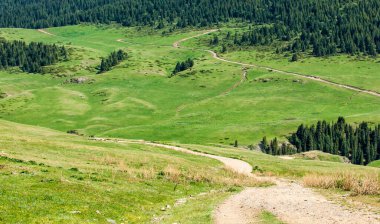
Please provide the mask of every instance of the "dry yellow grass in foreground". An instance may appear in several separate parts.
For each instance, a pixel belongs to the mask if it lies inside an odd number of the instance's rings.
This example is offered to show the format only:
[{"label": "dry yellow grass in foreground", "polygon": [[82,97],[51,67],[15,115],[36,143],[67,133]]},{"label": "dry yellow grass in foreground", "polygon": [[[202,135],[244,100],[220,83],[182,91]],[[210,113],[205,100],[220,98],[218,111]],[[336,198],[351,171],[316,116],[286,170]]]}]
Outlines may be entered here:
[{"label": "dry yellow grass in foreground", "polygon": [[365,175],[361,176],[355,175],[351,173],[338,173],[333,175],[329,175],[311,174],[307,175],[303,178],[303,182],[305,186],[326,189],[339,189],[347,191],[351,191],[353,194],[360,195],[375,195],[380,194],[380,181],[378,176],[374,175]]}]

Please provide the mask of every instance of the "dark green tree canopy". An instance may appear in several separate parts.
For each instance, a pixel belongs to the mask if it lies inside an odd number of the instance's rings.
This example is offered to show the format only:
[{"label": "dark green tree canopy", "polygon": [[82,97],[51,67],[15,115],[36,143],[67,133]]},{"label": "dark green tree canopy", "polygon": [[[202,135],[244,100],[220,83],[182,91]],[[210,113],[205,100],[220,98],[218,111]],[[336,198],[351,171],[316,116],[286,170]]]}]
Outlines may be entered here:
[{"label": "dark green tree canopy", "polygon": [[194,61],[191,59],[189,58],[185,61],[181,62],[177,62],[177,63],[172,73],[172,75],[174,75],[178,73],[179,72],[184,71],[188,69],[193,67],[194,65]]},{"label": "dark green tree canopy", "polygon": [[380,54],[380,1],[376,0],[249,0],[242,1],[232,0],[64,0],[1,0],[0,5],[0,27],[41,28],[45,27],[71,25],[83,22],[98,23],[106,23],[116,22],[125,26],[146,25],[162,28],[167,24],[181,28],[189,26],[207,26],[233,20],[250,22],[254,25],[267,24],[274,25],[258,29],[254,29],[242,36],[240,40],[234,39],[238,44],[268,44],[275,39],[287,40],[296,39],[288,49],[295,52],[306,50],[310,48],[315,56],[331,55],[338,51],[351,54],[360,52],[370,55]]},{"label": "dark green tree canopy", "polygon": [[54,45],[49,45],[41,43],[33,42],[27,44],[22,41],[12,41],[0,40],[0,68],[14,67],[16,66],[20,67],[23,71],[31,73],[38,73],[42,72],[42,67],[56,63],[60,61],[68,59],[68,53],[65,47],[61,47]]},{"label": "dark green tree canopy", "polygon": [[294,146],[296,150],[284,151],[278,150],[278,144],[276,138],[269,144],[265,136],[261,144],[264,152],[275,155],[290,154],[298,152],[303,152],[313,150],[318,150],[329,153],[344,156],[350,159],[352,163],[357,164],[365,165],[375,160],[380,160],[380,124],[370,128],[368,123],[364,122],[360,123],[357,127],[346,123],[344,117],[339,117],[337,122],[329,123],[325,121],[318,121],[316,125],[306,126],[302,124],[298,127],[297,131],[288,137],[289,142]]}]

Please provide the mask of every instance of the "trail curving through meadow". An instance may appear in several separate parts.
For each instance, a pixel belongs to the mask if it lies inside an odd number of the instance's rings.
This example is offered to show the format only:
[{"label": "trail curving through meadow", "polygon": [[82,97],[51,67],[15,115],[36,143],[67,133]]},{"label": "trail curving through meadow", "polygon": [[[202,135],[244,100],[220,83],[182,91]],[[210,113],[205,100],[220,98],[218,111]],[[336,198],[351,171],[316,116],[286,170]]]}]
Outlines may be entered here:
[{"label": "trail curving through meadow", "polygon": [[[210,158],[215,159],[221,162],[228,168],[232,170],[237,173],[249,176],[250,175],[251,175],[252,170],[252,166],[246,162],[245,162],[241,160],[230,158],[220,156],[209,154],[193,151],[192,150],[181,147],[163,144],[151,142],[140,140],[137,140],[133,141],[124,141],[124,142],[143,144],[151,146],[163,148],[177,151],[189,154],[206,157]],[[117,142],[123,142],[123,141],[124,140],[119,141]]]},{"label": "trail curving through meadow", "polygon": [[[375,91],[363,89],[358,87],[343,84],[327,80],[317,76],[286,71],[273,68],[265,66],[261,66],[253,64],[239,62],[226,59],[222,58],[215,52],[211,50],[197,49],[198,50],[202,50],[211,54],[214,59],[228,63],[233,64],[240,65],[249,68],[249,67],[262,69],[282,74],[296,76],[304,78],[323,83],[328,84],[333,86],[350,90],[378,97],[380,97],[380,93]],[[202,33],[189,37],[184,38],[174,42],[172,46],[175,48],[189,49],[191,48],[181,47],[181,43],[191,39],[195,38],[212,33],[218,31],[217,29],[211,29],[213,30],[208,30]],[[43,29],[37,29],[38,32],[51,36],[57,36]],[[122,39],[118,39],[115,41],[122,43],[129,43]]]},{"label": "trail curving through meadow", "polygon": [[[333,86],[350,90],[378,97],[380,97],[380,93],[375,91],[363,89],[361,88],[349,85],[342,84],[327,80],[317,76],[298,73],[285,71],[265,66],[261,66],[253,64],[239,62],[226,59],[222,58],[215,52],[211,50],[202,50],[209,53],[210,53],[214,59],[228,63],[233,64],[240,65],[246,67],[257,68],[266,70],[282,74],[296,76],[304,78],[323,83],[328,84]],[[184,38],[173,43],[173,47],[176,48],[191,49],[189,48],[183,47],[182,48],[181,43],[191,39],[195,38],[212,33],[218,31],[215,29],[211,30],[208,30],[200,34],[190,37]]]},{"label": "trail curving through meadow", "polygon": [[265,177],[255,176],[252,172],[252,166],[245,161],[193,151],[189,149],[181,147],[141,140],[108,139],[94,138],[91,140],[104,141],[109,141],[123,143],[128,143],[141,144],[173,150],[189,154],[211,158],[220,161],[228,168],[238,173],[264,181],[271,181],[276,184],[269,187],[249,187],[239,193],[232,196],[226,200],[215,209],[213,216],[214,224],[247,224],[256,223],[258,214],[263,211],[268,211],[272,213],[282,221],[289,224],[301,224],[308,223],[312,224],[316,223],[333,224],[341,223],[348,224],[373,224],[380,223],[380,215],[369,211],[350,210],[343,206],[332,202],[308,188],[303,187],[302,185],[296,182],[274,177]]},{"label": "trail curving through meadow", "polygon": [[241,192],[229,198],[216,208],[213,215],[215,224],[248,224],[253,223],[257,215],[263,211],[269,211],[278,217],[281,221],[291,224],[317,223],[334,224],[338,223],[351,224],[374,224],[380,222],[380,215],[354,210],[349,210],[342,206],[329,201],[322,196],[309,189],[304,187],[298,183],[279,178],[261,177],[252,174],[252,166],[246,162],[241,160],[197,152],[181,147],[143,141],[134,141],[137,143],[164,148],[181,152],[210,158],[218,160],[230,169],[238,173],[253,177],[263,181],[272,181],[276,185],[269,187],[263,187],[247,188]]}]

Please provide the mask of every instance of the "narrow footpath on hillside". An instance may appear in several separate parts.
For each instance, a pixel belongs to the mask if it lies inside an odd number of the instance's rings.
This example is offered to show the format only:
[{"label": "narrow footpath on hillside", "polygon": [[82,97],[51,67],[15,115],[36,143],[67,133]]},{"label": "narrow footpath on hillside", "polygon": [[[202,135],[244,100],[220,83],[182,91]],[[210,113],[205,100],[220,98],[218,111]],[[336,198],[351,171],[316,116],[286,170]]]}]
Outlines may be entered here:
[{"label": "narrow footpath on hillside", "polygon": [[[327,80],[314,75],[310,75],[297,73],[293,72],[289,72],[264,66],[260,66],[258,65],[239,62],[234,61],[222,58],[215,52],[211,50],[202,50],[209,53],[210,53],[214,59],[228,63],[240,65],[245,67],[249,67],[262,69],[282,74],[289,75],[297,76],[331,85],[342,88],[348,89],[354,91],[371,95],[378,97],[380,97],[380,93],[375,91],[367,90],[357,87],[338,83]],[[200,34],[190,37],[184,38],[173,43],[173,47],[177,48],[190,49],[192,48],[181,47],[181,43],[191,39],[195,38],[212,33],[218,31],[215,29],[211,30],[208,30]]]},{"label": "narrow footpath on hillside", "polygon": [[247,68],[244,68],[243,66],[242,71],[243,71],[241,79],[230,88],[226,90],[226,91],[221,94],[222,95],[226,95],[233,91],[233,90],[237,88],[243,83],[247,80]]},{"label": "narrow footpath on hillside", "polygon": [[238,173],[265,181],[273,181],[275,185],[268,187],[250,187],[235,195],[233,195],[216,208],[213,215],[215,224],[248,224],[255,223],[255,218],[261,211],[268,211],[272,213],[282,221],[289,224],[303,224],[308,223],[312,224],[316,223],[333,224],[339,223],[350,224],[373,224],[380,223],[380,215],[367,211],[361,211],[347,208],[328,200],[311,189],[303,187],[302,185],[294,181],[273,177],[263,177],[257,176],[252,173],[252,166],[246,162],[236,159],[197,152],[181,147],[139,140],[109,139],[95,138],[92,140],[103,141],[109,141],[123,143],[128,143],[143,144],[177,151],[181,152],[215,159],[221,162],[228,168]]},{"label": "narrow footpath on hillside", "polygon": [[51,36],[57,36],[43,29],[37,29],[38,32]]},{"label": "narrow footpath on hillside", "polygon": [[243,68],[242,70],[242,74],[240,80],[239,80],[230,87],[219,94],[201,100],[196,102],[185,104],[183,104],[177,107],[176,112],[176,116],[179,116],[179,113],[189,106],[197,104],[199,105],[199,104],[208,102],[218,97],[227,95],[244,83],[247,79],[247,68]]}]

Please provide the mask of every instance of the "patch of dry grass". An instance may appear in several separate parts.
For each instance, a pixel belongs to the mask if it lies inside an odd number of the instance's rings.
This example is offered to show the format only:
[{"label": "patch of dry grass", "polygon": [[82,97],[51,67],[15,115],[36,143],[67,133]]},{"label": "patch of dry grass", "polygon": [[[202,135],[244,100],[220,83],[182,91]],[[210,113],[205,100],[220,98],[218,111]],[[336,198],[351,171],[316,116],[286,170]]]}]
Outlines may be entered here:
[{"label": "patch of dry grass", "polygon": [[311,174],[307,175],[303,178],[303,182],[305,186],[325,189],[339,189],[347,191],[351,191],[353,194],[360,195],[375,195],[380,194],[380,181],[378,176],[369,174],[361,176],[350,173],[338,173],[333,175],[329,175]]},{"label": "patch of dry grass", "polygon": [[[150,178],[164,178],[174,183],[183,184],[187,182],[194,182],[205,183],[218,184],[228,186],[234,186],[238,187],[247,186],[256,186],[269,185],[269,183],[264,182],[258,180],[253,177],[249,177],[245,175],[237,173],[227,168],[222,168],[216,176],[215,173],[210,173],[205,170],[182,170],[179,168],[170,164],[162,170],[156,170],[152,169],[148,170],[144,169],[134,170],[140,172],[146,172],[150,175],[139,176],[143,179]],[[134,172],[129,169],[128,173],[132,174]]]},{"label": "patch of dry grass", "polygon": [[142,166],[134,166],[137,164],[130,163],[126,163],[125,158],[120,157],[110,154],[105,154],[101,157],[93,157],[91,160],[96,162],[111,169],[112,176],[113,180],[117,176],[125,179],[126,178],[132,181],[141,181],[164,178],[172,183],[185,184],[191,182],[217,184],[224,185],[228,187],[235,186],[237,187],[267,186],[271,184],[269,183],[257,180],[256,178],[237,173],[226,167],[214,169],[212,173],[208,168],[191,168],[185,169],[177,164],[168,164],[163,167],[152,166],[155,164],[144,163],[146,164]]}]

